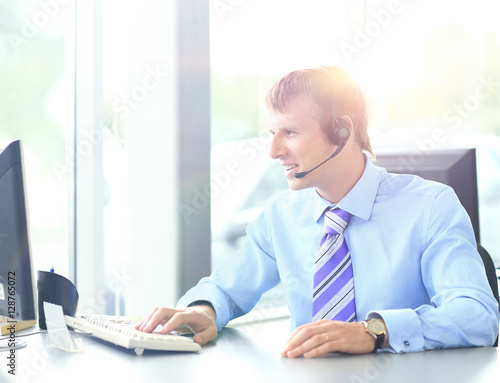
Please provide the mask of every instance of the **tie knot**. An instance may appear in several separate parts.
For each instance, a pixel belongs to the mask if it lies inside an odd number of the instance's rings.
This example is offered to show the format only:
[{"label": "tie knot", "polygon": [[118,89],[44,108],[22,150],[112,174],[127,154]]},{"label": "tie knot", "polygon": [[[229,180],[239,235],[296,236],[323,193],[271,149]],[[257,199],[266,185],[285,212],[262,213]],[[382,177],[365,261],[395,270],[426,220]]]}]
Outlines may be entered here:
[{"label": "tie knot", "polygon": [[333,210],[329,210],[325,212],[325,222],[324,229],[326,234],[334,234],[338,235],[342,234],[349,221],[351,217],[351,214],[343,210],[339,209],[335,209]]}]

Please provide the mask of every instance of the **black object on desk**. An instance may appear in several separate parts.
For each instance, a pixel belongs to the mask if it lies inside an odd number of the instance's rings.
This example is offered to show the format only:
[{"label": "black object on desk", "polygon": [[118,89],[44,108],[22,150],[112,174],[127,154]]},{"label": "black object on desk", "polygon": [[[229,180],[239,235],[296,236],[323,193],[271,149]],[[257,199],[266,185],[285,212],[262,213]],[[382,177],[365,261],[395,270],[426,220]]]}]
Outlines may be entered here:
[{"label": "black object on desk", "polygon": [[42,329],[46,329],[45,316],[43,306],[43,302],[48,302],[62,306],[64,315],[75,316],[79,298],[79,295],[74,284],[66,278],[53,272],[39,271],[38,272],[38,281],[37,285],[38,291],[38,309],[39,327]]}]

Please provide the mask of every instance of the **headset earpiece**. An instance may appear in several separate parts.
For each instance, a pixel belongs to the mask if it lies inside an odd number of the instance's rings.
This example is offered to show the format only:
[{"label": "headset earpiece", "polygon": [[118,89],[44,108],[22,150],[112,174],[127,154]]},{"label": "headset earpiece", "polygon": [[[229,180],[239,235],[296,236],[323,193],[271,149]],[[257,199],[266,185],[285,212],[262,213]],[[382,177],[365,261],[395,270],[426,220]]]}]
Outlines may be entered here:
[{"label": "headset earpiece", "polygon": [[344,117],[340,117],[333,121],[333,138],[332,142],[337,145],[339,145],[342,143],[346,143],[350,137],[351,131],[351,126],[350,121]]}]

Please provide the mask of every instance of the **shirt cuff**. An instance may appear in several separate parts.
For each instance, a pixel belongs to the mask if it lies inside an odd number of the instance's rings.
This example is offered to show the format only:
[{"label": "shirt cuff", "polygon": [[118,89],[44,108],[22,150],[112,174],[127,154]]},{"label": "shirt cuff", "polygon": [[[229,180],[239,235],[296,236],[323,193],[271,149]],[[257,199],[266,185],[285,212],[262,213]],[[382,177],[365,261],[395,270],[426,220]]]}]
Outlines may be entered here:
[{"label": "shirt cuff", "polygon": [[203,306],[207,306],[210,307],[215,313],[215,310],[211,302],[210,302],[206,300],[197,300],[187,305],[187,307]]},{"label": "shirt cuff", "polygon": [[211,304],[216,314],[216,322],[217,330],[220,331],[226,326],[230,318],[230,313],[227,306],[222,306],[217,302],[225,302],[227,299],[216,289],[205,289],[203,285],[197,285],[190,290],[182,297],[181,297],[176,306],[178,308],[184,308],[189,307],[190,304],[196,301],[206,301]]},{"label": "shirt cuff", "polygon": [[392,350],[387,350],[397,353],[415,352],[424,350],[424,339],[422,327],[418,316],[413,309],[399,309],[397,310],[388,310],[372,311],[368,313],[367,319],[380,318],[384,320],[388,332],[389,344]]}]

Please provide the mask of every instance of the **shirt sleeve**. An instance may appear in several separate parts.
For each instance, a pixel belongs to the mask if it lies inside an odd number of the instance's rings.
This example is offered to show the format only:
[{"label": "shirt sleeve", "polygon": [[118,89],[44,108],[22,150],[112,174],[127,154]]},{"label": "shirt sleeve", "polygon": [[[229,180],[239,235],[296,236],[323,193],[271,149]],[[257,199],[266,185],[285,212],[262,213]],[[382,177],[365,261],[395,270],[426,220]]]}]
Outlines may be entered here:
[{"label": "shirt sleeve", "polygon": [[422,278],[431,302],[414,309],[381,310],[369,312],[368,317],[382,317],[387,325],[390,347],[393,352],[409,352],[440,348],[483,346],[491,346],[497,337],[499,329],[499,318],[498,303],[494,297],[487,280],[483,263],[477,251],[474,235],[468,215],[460,204],[452,188],[445,188],[436,195],[429,215],[427,245],[421,257]]},{"label": "shirt sleeve", "polygon": [[216,323],[219,332],[231,320],[247,313],[254,307],[264,292],[275,286],[279,283],[279,275],[273,251],[272,243],[266,223],[266,216],[264,212],[257,220],[249,225],[247,229],[247,239],[243,248],[231,255],[230,259],[213,271],[211,275],[200,280],[198,284],[187,292],[178,302],[177,307],[186,307],[194,301],[203,300],[211,303],[216,313]]}]

